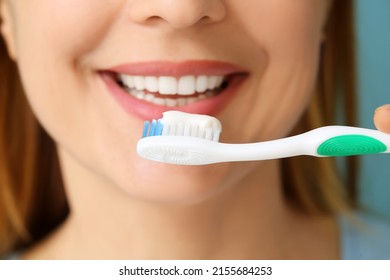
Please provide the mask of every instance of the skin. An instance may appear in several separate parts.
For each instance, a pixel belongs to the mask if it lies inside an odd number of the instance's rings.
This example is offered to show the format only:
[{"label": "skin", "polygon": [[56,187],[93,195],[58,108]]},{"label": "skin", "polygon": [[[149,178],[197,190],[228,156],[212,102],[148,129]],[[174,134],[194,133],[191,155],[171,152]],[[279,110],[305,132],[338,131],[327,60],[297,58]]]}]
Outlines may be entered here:
[{"label": "skin", "polygon": [[[314,218],[301,214],[285,201],[282,191],[279,161],[222,164],[203,167],[184,167],[168,166],[143,160],[136,155],[135,148],[142,125],[142,120],[121,110],[108,94],[96,72],[122,63],[162,60],[177,62],[200,59],[209,59],[230,62],[246,69],[250,74],[233,101],[217,116],[223,124],[222,142],[249,142],[273,139],[285,136],[300,117],[313,88],[328,5],[328,0],[277,1],[273,0],[205,0],[201,1],[191,0],[128,0],[105,1],[87,0],[40,0],[28,1],[2,1],[3,35],[7,41],[10,55],[17,61],[28,98],[37,117],[52,137],[56,141],[71,212],[64,224],[48,237],[26,252],[25,258],[52,259],[113,258],[117,259],[180,258],[186,259],[269,258],[339,258],[339,251],[337,223],[331,218]],[[381,130],[390,132],[390,119],[388,106],[376,111],[375,120]]]}]

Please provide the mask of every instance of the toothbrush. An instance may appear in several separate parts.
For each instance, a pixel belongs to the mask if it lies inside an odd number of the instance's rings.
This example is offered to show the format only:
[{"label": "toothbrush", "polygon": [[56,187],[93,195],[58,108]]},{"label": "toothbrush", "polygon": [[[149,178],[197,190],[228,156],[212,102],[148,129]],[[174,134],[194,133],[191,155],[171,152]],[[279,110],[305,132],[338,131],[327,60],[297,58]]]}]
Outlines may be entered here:
[{"label": "toothbrush", "polygon": [[137,152],[141,157],[151,160],[166,163],[182,165],[203,165],[224,162],[265,160],[304,155],[320,157],[362,155],[367,154],[390,153],[390,134],[386,134],[376,130],[345,126],[327,126],[318,128],[302,134],[281,139],[255,143],[241,144],[230,144],[218,142],[220,130],[210,127],[202,129],[187,120],[178,124],[160,119],[145,123],[142,137],[137,144]]}]

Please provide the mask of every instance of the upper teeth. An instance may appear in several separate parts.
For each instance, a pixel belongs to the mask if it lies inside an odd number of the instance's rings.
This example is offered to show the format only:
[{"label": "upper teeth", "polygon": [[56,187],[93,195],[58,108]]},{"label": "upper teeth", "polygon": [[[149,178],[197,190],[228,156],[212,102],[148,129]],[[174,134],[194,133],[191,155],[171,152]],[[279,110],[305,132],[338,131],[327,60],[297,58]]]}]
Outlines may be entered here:
[{"label": "upper teeth", "polygon": [[122,74],[119,75],[121,81],[127,88],[131,89],[135,89],[139,91],[146,90],[150,92],[157,92],[163,95],[172,95],[176,94],[181,95],[191,95],[197,92],[200,93],[219,88],[222,84],[225,76],[209,76],[203,75],[197,76],[189,75],[180,77],[166,76],[133,76]]}]

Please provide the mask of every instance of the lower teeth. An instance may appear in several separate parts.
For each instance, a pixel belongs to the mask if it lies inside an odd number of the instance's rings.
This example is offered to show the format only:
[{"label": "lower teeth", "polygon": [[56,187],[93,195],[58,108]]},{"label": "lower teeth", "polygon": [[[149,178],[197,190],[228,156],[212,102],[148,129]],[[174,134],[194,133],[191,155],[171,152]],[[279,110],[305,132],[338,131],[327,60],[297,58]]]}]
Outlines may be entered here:
[{"label": "lower teeth", "polygon": [[204,99],[207,98],[217,95],[217,91],[208,91],[204,93],[194,96],[174,98],[164,97],[157,97],[155,94],[143,91],[141,91],[134,89],[125,88],[126,91],[131,95],[136,98],[140,100],[144,100],[151,103],[158,105],[170,107],[175,107],[184,106]]}]

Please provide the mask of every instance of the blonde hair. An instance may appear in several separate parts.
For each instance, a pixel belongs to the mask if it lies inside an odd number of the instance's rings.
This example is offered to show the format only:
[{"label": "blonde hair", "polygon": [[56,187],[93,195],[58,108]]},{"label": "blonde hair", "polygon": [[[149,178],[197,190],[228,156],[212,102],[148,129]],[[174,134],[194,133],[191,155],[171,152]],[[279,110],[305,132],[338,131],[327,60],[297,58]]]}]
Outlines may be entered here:
[{"label": "blonde hair", "polygon": [[[354,45],[355,41],[353,24],[354,20],[354,1],[334,1],[328,20],[325,33],[326,37],[321,56],[321,66],[319,70],[317,82],[312,99],[304,115],[294,130],[293,135],[318,127],[342,122],[347,125],[356,125],[356,110],[357,106],[355,73],[356,69]],[[287,195],[298,202],[301,207],[308,212],[320,214],[343,213],[347,214],[351,209],[357,207],[357,175],[358,161],[357,157],[349,157],[344,159],[345,174],[340,174],[335,158],[318,158],[296,157],[283,160],[284,181]],[[336,117],[342,120],[337,122]]]},{"label": "blonde hair", "polygon": [[[0,38],[0,206],[0,255],[18,248],[42,237],[64,219],[68,211],[54,142],[47,135],[34,116],[24,95],[16,64],[8,57],[3,39]],[[343,107],[340,111],[347,125],[355,124],[355,93],[353,17],[353,0],[334,1],[329,17],[326,32],[326,40],[323,47],[318,81],[313,98],[304,115],[293,132],[296,134],[320,126],[335,123],[336,105],[340,101]],[[282,164],[286,196],[304,211],[311,214],[333,214],[347,211],[356,204],[355,176],[357,167],[356,158],[352,157],[346,160],[346,180],[342,180],[333,158],[297,157],[283,160]]]}]

